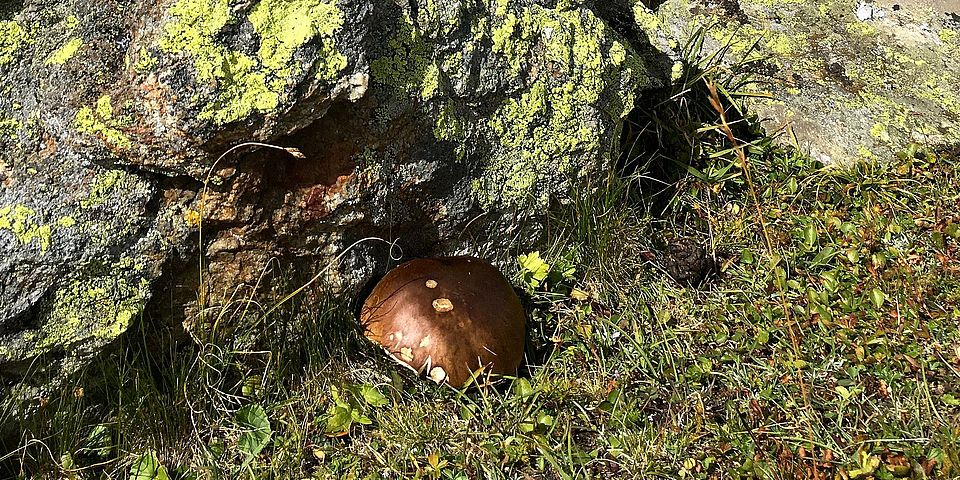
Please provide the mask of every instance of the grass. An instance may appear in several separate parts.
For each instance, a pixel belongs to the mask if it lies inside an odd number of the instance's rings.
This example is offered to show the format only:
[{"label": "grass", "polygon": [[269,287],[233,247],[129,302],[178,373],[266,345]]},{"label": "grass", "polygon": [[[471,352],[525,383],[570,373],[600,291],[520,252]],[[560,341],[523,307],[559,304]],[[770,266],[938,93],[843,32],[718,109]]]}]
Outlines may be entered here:
[{"label": "grass", "polygon": [[[244,299],[200,316],[187,343],[147,320],[35,417],[23,421],[3,465],[11,476],[42,478],[673,478],[960,478],[960,161],[956,153],[914,145],[881,163],[830,169],[772,141],[739,105],[750,83],[739,63],[721,62],[722,52],[691,63],[673,85],[632,118],[624,133],[623,168],[589,186],[552,214],[549,245],[536,256],[527,253],[510,272],[530,311],[529,366],[501,387],[460,392],[420,380],[392,364],[361,338],[350,300],[313,286],[264,317],[265,307]],[[666,273],[677,271],[677,251],[707,254],[704,261],[680,262],[680,268],[705,269],[679,282]],[[298,279],[272,279],[296,287]]]}]

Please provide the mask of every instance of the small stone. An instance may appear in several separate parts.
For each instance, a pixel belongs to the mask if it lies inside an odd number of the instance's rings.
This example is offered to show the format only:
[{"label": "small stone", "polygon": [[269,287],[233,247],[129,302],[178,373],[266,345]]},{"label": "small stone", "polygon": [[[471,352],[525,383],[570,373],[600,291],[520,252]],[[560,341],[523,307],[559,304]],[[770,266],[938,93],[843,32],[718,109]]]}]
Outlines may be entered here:
[{"label": "small stone", "polygon": [[430,279],[425,282],[425,286],[428,288],[432,289],[436,288],[438,284],[435,280]]},{"label": "small stone", "polygon": [[429,346],[431,341],[430,339],[430,335],[426,335],[428,336],[423,337],[419,344],[419,347],[422,348]]},{"label": "small stone", "polygon": [[409,362],[413,361],[414,357],[412,352],[412,348],[404,347],[400,349],[400,358],[405,362]]}]

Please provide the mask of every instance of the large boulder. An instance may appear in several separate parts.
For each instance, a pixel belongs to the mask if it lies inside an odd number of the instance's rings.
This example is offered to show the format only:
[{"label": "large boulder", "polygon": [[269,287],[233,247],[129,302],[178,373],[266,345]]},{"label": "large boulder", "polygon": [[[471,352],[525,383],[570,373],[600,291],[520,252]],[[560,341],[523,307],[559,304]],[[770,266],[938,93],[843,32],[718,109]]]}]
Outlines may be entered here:
[{"label": "large boulder", "polygon": [[752,92],[770,94],[753,98],[749,103],[750,110],[761,118],[770,132],[788,132],[779,138],[797,146],[825,164],[847,165],[856,162],[889,159],[913,143],[953,148],[960,146],[960,0],[840,0],[772,2],[768,0],[659,0],[655,2],[635,2],[635,22],[646,30],[652,42],[664,49],[679,52],[684,43],[697,29],[705,29],[704,57],[726,46],[726,62],[741,62],[753,75]]},{"label": "large boulder", "polygon": [[[145,310],[177,320],[196,314],[199,288],[206,306],[228,301],[239,287],[253,288],[271,258],[278,257],[309,272],[335,262],[325,279],[353,291],[390,261],[388,244],[368,242],[344,252],[355,240],[374,235],[397,243],[407,255],[466,252],[495,257],[524,242],[536,243],[540,222],[550,203],[609,166],[617,145],[620,124],[640,90],[661,84],[666,73],[659,56],[633,32],[603,20],[630,14],[627,1],[619,12],[566,1],[466,1],[394,2],[383,0],[122,0],[118,2],[25,0],[0,3],[0,361],[1,397],[39,399],[139,320]],[[246,141],[252,145],[221,155]]]}]

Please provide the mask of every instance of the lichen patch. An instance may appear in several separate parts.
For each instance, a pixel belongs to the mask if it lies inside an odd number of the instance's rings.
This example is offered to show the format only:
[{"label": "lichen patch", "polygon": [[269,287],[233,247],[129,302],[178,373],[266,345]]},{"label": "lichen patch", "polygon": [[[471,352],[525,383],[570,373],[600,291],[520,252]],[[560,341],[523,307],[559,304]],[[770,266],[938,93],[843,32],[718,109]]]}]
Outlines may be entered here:
[{"label": "lichen patch", "polygon": [[8,231],[13,234],[17,241],[23,245],[28,245],[36,241],[42,255],[50,248],[55,227],[62,228],[72,227],[77,223],[72,217],[64,216],[51,223],[46,223],[38,219],[39,215],[31,208],[19,204],[15,205],[0,206],[0,231]]},{"label": "lichen patch", "polygon": [[0,21],[0,66],[10,63],[14,59],[18,52],[23,46],[31,41],[30,35],[20,24],[15,21]]},{"label": "lichen patch", "polygon": [[60,48],[52,53],[48,57],[45,61],[45,64],[52,65],[63,65],[77,53],[83,44],[82,39],[74,37],[72,38]]},{"label": "lichen patch", "polygon": [[317,80],[333,82],[347,65],[347,59],[336,47],[333,34],[342,27],[344,19],[334,0],[261,0],[253,9],[247,19],[260,37],[260,45],[256,56],[228,49],[217,40],[217,36],[233,17],[228,0],[179,0],[168,12],[173,19],[164,26],[164,34],[158,42],[159,50],[169,54],[188,53],[193,59],[198,85],[216,85],[216,100],[203,107],[198,118],[220,124],[239,121],[255,113],[268,114],[275,112],[287,95],[291,78],[303,73],[303,65],[295,60],[295,54],[303,45],[319,37],[320,45],[313,63]]},{"label": "lichen patch", "polygon": [[93,108],[86,106],[81,108],[76,114],[74,123],[78,131],[96,136],[108,144],[123,149],[129,149],[132,145],[132,141],[119,129],[125,121],[124,117],[115,116],[111,98],[108,94],[99,98]]}]

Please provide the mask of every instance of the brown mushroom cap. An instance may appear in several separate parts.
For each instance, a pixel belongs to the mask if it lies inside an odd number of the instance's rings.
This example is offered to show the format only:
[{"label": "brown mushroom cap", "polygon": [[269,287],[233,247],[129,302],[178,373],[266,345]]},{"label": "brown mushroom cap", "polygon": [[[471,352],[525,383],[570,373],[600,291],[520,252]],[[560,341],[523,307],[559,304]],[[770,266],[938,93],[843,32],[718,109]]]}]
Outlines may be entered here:
[{"label": "brown mushroom cap", "polygon": [[364,303],[361,313],[361,321],[367,337],[383,346],[393,358],[439,383],[447,382],[454,386],[464,385],[476,371],[482,368],[484,373],[514,374],[522,361],[525,333],[525,316],[519,299],[506,279],[497,268],[478,258],[462,256],[412,260],[393,269],[378,283]]}]

